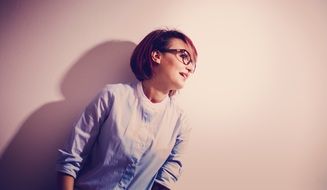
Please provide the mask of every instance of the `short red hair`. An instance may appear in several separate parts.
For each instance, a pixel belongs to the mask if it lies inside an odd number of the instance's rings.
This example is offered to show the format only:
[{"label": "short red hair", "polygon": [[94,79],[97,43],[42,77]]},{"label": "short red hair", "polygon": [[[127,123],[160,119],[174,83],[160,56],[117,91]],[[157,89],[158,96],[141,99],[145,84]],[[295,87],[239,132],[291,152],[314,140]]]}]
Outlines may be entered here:
[{"label": "short red hair", "polygon": [[194,63],[196,62],[197,56],[197,51],[191,39],[181,32],[176,30],[159,29],[151,32],[146,36],[143,39],[136,47],[134,50],[130,60],[130,65],[133,72],[136,77],[139,81],[148,80],[152,78],[153,74],[153,69],[154,63],[151,57],[151,52],[158,50],[167,49],[169,45],[170,39],[176,38],[181,40],[191,47],[192,52],[190,52]]}]

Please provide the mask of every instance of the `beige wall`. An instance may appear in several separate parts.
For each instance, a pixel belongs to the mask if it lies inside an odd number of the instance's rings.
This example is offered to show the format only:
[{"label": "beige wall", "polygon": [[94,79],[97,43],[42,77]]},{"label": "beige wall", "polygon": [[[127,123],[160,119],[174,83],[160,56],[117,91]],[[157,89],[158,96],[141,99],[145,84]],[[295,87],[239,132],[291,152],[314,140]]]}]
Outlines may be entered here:
[{"label": "beige wall", "polygon": [[137,1],[81,1],[71,2],[62,0],[37,3],[24,1],[20,3],[1,1],[0,12],[0,154],[0,171],[1,189],[54,189],[54,165],[57,147],[61,145],[74,121],[85,105],[105,83],[125,82],[134,79],[128,67],[129,55],[141,38],[153,29],[165,26],[182,30],[194,40],[199,52],[197,72],[179,96],[180,103],[186,108],[194,127],[187,169],[176,189],[270,190],[315,190],[327,188],[327,13],[327,2],[322,0],[292,1],[243,1],[239,0],[219,1]]}]

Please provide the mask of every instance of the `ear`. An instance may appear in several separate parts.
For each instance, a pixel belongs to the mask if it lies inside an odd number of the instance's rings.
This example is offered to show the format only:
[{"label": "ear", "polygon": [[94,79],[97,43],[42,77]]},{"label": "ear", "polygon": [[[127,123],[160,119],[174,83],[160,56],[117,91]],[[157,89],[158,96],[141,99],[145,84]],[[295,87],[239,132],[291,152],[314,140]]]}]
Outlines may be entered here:
[{"label": "ear", "polygon": [[161,55],[159,51],[157,50],[151,52],[151,57],[154,62],[158,64],[160,64],[161,60]]}]

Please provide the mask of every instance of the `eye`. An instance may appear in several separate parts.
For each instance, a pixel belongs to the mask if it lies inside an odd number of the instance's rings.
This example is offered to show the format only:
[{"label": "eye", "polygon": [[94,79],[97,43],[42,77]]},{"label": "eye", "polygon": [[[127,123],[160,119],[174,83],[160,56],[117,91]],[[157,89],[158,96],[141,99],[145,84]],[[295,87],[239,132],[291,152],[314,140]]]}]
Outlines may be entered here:
[{"label": "eye", "polygon": [[186,51],[182,51],[178,54],[180,58],[181,57],[183,59],[188,59],[189,57],[189,56]]}]

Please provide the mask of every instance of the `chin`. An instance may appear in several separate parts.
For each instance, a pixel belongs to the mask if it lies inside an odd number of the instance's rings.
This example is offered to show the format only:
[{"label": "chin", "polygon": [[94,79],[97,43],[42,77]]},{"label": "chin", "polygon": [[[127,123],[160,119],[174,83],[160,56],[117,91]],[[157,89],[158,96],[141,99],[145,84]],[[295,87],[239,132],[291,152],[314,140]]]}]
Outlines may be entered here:
[{"label": "chin", "polygon": [[185,84],[184,85],[184,81],[183,83],[177,83],[173,86],[175,87],[174,90],[179,90],[183,88]]},{"label": "chin", "polygon": [[176,80],[172,80],[170,84],[171,88],[171,90],[179,90],[183,88],[185,84],[186,81],[183,79],[179,80],[181,79],[174,79]]}]

